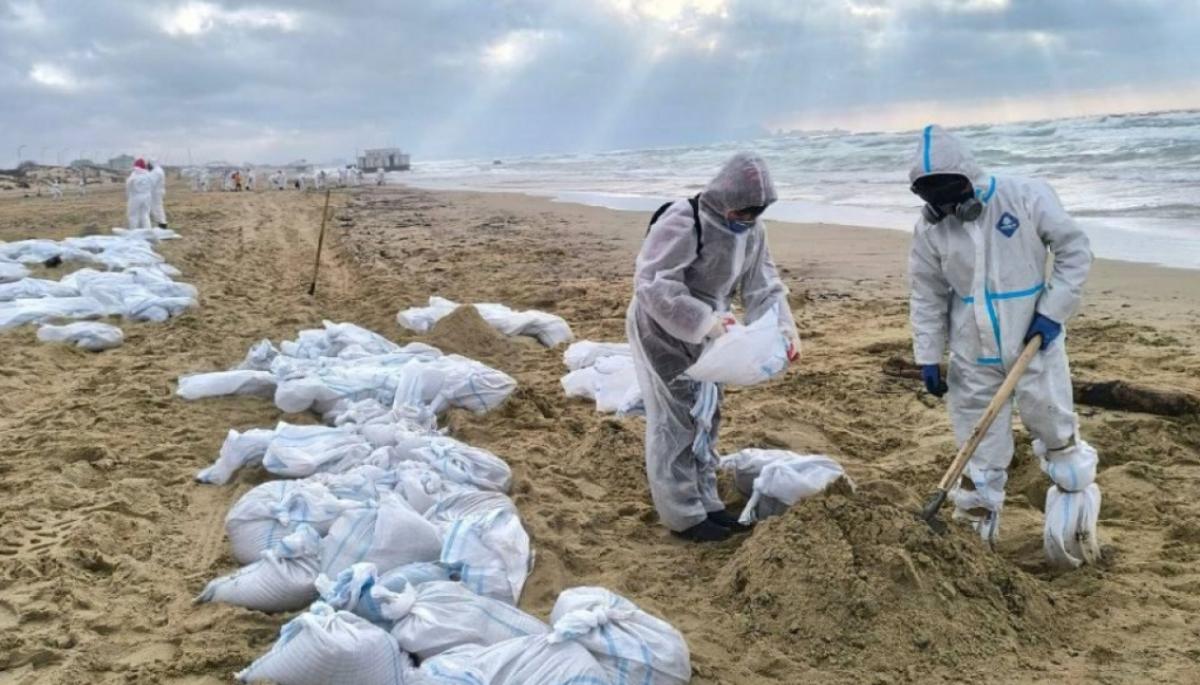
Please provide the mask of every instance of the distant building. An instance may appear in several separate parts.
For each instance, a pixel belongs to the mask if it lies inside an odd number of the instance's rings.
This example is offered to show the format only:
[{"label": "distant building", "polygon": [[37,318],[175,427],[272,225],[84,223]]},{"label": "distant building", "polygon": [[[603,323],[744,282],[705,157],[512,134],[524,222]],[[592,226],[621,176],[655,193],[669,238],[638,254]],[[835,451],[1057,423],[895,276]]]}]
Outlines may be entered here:
[{"label": "distant building", "polygon": [[95,167],[96,165],[91,159],[82,158],[71,161],[69,166],[75,168]]},{"label": "distant building", "polygon": [[126,154],[122,154],[122,155],[109,159],[106,165],[110,168],[119,171],[131,169],[136,158]]},{"label": "distant building", "polygon": [[382,148],[378,149],[367,149],[358,159],[359,169],[370,170],[381,168],[387,171],[406,171],[410,169],[410,156],[404,153],[398,148]]}]

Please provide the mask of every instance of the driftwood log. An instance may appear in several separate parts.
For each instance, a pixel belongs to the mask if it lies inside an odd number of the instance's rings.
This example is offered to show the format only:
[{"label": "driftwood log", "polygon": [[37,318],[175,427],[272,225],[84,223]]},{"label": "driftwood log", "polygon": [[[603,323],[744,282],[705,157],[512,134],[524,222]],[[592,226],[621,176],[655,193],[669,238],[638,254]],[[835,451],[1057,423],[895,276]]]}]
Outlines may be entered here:
[{"label": "driftwood log", "polygon": [[[1107,409],[1176,417],[1200,416],[1200,397],[1185,392],[1152,388],[1120,381],[1090,381],[1072,379],[1074,400],[1079,404]],[[893,355],[883,365],[883,374],[894,377],[915,380],[921,380],[920,367],[907,359]]]}]

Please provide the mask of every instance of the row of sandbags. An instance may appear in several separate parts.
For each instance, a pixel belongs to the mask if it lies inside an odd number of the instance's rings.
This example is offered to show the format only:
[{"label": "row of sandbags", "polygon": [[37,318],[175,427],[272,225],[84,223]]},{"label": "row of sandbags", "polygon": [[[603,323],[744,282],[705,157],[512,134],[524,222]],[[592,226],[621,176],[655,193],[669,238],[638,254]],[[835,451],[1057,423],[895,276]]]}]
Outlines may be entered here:
[{"label": "row of sandbags", "polygon": [[[573,334],[567,322],[559,316],[535,310],[516,311],[503,304],[483,303],[473,305],[487,324],[506,336],[526,336],[535,338],[545,347],[554,347],[572,340]],[[414,307],[400,311],[396,316],[398,324],[407,329],[419,333],[426,333],[440,320],[458,309],[460,305],[448,299],[432,296],[427,307]]]},{"label": "row of sandbags", "polygon": [[[246,682],[268,679],[281,683],[499,683],[622,682],[683,683],[691,677],[686,644],[676,630],[602,589],[581,589],[564,593],[553,617],[554,630],[515,607],[532,564],[529,538],[509,497],[511,471],[500,458],[435,431],[436,414],[453,405],[483,412],[499,404],[516,385],[509,378],[499,396],[469,400],[455,389],[473,375],[496,372],[468,359],[445,357],[429,346],[398,346],[351,324],[326,324],[322,330],[302,332],[297,341],[256,344],[239,367],[228,372],[181,378],[180,395],[196,398],[254,385],[245,372],[269,373],[254,394],[270,395],[281,406],[279,390],[300,377],[346,394],[320,396],[307,407],[321,413],[327,425],[305,426],[282,423],[273,430],[230,431],[216,464],[199,475],[207,482],[226,482],[238,467],[258,462],[271,473],[292,479],[264,483],[247,492],[228,513],[225,527],[241,569],[209,584],[199,598],[272,611],[312,608],[285,626],[275,647],[238,676]],[[348,368],[370,368],[377,379],[370,393],[346,379]],[[472,372],[454,372],[453,365],[466,365]]]},{"label": "row of sandbags", "polygon": [[[124,337],[116,326],[90,322],[62,327],[47,327],[50,322],[98,319],[111,316],[133,321],[163,322],[197,304],[198,293],[194,286],[173,280],[180,273],[153,249],[156,241],[179,237],[172,231],[162,229],[114,230],[114,234],[67,238],[61,241],[38,239],[0,243],[0,331],[28,324],[44,324],[38,338],[45,341],[66,342],[94,351],[118,346]],[[32,277],[25,264],[59,264],[64,263],[85,264],[83,268],[55,280]]]},{"label": "row of sandbags", "polygon": [[323,328],[301,331],[297,339],[276,345],[266,339],[252,347],[243,362],[230,370],[181,376],[176,394],[190,400],[229,395],[253,395],[272,398],[279,409],[290,413],[314,411],[332,425],[342,415],[363,420],[396,411],[427,424],[432,416],[454,406],[481,414],[502,403],[517,385],[510,376],[473,360],[457,355],[444,355],[432,346],[416,343],[401,346],[354,324],[325,322]]},{"label": "row of sandbags", "polygon": [[579,587],[562,591],[552,609],[549,626],[516,608],[473,595],[461,582],[434,580],[410,584],[395,575],[379,577],[368,564],[345,571],[336,581],[323,583],[322,600],[284,626],[274,648],[236,676],[243,682],[273,681],[286,685],[328,685],[335,682],[367,685],[683,685],[691,680],[690,656],[683,636],[667,623],[647,613],[628,600],[600,587]]}]

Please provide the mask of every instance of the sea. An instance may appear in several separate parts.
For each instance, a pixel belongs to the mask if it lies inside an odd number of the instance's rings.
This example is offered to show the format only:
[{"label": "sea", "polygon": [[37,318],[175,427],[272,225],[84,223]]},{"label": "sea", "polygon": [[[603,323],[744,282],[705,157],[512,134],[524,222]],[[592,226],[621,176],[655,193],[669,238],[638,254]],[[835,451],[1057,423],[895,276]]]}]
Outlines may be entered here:
[{"label": "sea", "polygon": [[[415,161],[413,171],[402,177],[405,182],[427,188],[517,192],[618,209],[651,211],[663,202],[696,193],[731,154],[740,150],[754,150],[767,159],[781,200],[768,211],[766,219],[876,227],[911,231],[921,203],[909,190],[907,175],[921,131],[901,132],[798,132],[720,144],[490,159]],[[1097,257],[1200,270],[1200,109],[949,127],[970,145],[986,173],[1040,177],[1052,184],[1070,213],[1087,230]]]}]

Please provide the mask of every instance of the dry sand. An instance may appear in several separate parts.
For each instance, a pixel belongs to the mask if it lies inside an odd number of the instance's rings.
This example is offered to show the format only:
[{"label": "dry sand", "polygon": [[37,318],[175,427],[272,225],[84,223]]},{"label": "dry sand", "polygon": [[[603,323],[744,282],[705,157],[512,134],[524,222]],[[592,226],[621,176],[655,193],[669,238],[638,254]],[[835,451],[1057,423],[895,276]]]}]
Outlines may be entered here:
[{"label": "dry sand", "polygon": [[[1195,683],[1200,664],[1200,421],[1082,408],[1083,432],[1102,454],[1104,565],[1065,574],[1052,574],[1040,564],[1040,498],[1045,489],[1022,432],[999,554],[991,555],[963,531],[935,539],[910,517],[954,450],[944,408],[911,382],[882,375],[885,358],[909,354],[904,273],[907,237],[900,232],[775,224],[771,238],[805,342],[804,357],[783,379],[764,387],[728,393],[722,448],[777,447],[833,454],[861,486],[857,497],[835,491],[763,525],[749,538],[704,548],[676,541],[657,526],[643,479],[641,419],[611,419],[561,395],[562,355],[528,340],[496,340],[464,312],[424,338],[486,358],[521,383],[508,404],[484,418],[453,412],[446,420],[454,435],[504,456],[516,471],[514,495],[539,555],[521,606],[545,618],[559,590],[577,584],[606,585],[674,623],[689,639],[698,683],[870,683],[874,682]],[[338,193],[317,297],[306,296],[320,208],[318,196],[287,192],[191,194],[175,184],[166,206],[186,237],[161,249],[202,292],[202,307],[164,325],[126,325],[126,346],[98,355],[36,343],[32,328],[0,336],[0,683],[219,683],[269,647],[286,617],[190,602],[206,581],[235,567],[221,529],[229,504],[264,476],[250,471],[228,487],[197,486],[190,478],[213,459],[227,429],[271,425],[282,416],[267,402],[250,398],[185,403],[172,397],[173,381],[182,372],[226,368],[260,337],[287,338],[325,318],[355,322],[406,342],[393,314],[432,295],[550,310],[569,319],[580,339],[620,340],[634,255],[647,217],[510,195],[426,192],[392,187]],[[1075,373],[1090,380],[1124,379],[1200,393],[1199,273],[1099,262],[1069,341]],[[114,190],[82,198],[0,199],[0,239],[58,237],[122,223],[123,196]]]}]

